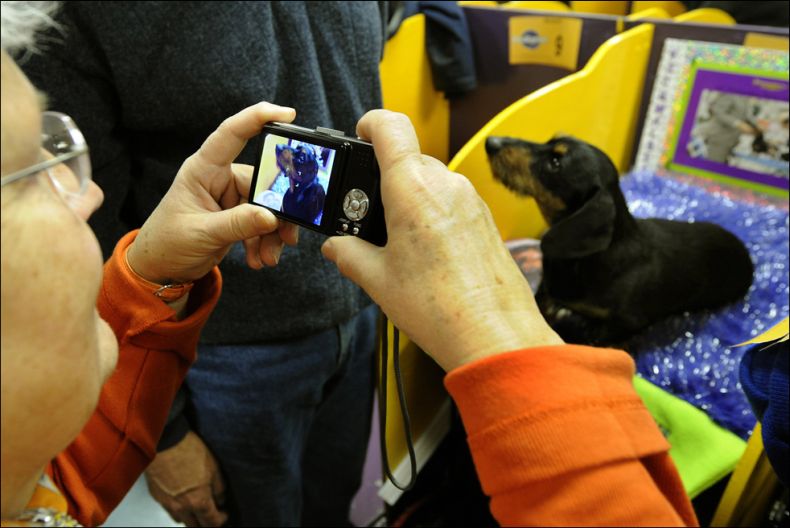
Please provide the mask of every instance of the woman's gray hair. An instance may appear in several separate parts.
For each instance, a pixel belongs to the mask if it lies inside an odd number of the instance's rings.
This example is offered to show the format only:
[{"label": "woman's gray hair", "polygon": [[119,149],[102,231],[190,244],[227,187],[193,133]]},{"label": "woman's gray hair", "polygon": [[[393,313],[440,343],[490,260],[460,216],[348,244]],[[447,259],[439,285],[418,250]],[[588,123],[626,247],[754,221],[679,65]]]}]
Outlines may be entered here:
[{"label": "woman's gray hair", "polygon": [[0,47],[10,55],[19,52],[34,53],[38,51],[36,40],[36,33],[52,27],[59,28],[58,24],[52,18],[61,3],[56,1],[0,1]]}]

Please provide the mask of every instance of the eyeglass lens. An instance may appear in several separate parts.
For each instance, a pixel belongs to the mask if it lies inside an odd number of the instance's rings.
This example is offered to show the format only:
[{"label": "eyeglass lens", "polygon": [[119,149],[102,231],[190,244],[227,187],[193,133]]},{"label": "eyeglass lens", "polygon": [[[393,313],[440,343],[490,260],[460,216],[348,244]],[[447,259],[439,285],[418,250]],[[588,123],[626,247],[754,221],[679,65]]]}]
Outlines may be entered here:
[{"label": "eyeglass lens", "polygon": [[65,160],[62,164],[49,168],[48,173],[54,184],[62,191],[69,194],[79,195],[85,191],[90,177],[90,160],[83,135],[69,117],[62,114],[48,112],[43,115],[42,146],[49,156],[54,157],[64,156],[78,151],[82,152]]}]

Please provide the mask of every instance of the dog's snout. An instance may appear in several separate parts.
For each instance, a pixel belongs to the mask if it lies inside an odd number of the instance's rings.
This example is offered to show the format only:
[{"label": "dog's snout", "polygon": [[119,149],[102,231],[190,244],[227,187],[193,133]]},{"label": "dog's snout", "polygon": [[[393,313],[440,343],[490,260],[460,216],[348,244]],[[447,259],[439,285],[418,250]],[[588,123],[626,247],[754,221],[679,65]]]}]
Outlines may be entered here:
[{"label": "dog's snout", "polygon": [[493,155],[497,153],[504,145],[503,138],[495,136],[491,136],[486,139],[485,148],[488,155]]}]

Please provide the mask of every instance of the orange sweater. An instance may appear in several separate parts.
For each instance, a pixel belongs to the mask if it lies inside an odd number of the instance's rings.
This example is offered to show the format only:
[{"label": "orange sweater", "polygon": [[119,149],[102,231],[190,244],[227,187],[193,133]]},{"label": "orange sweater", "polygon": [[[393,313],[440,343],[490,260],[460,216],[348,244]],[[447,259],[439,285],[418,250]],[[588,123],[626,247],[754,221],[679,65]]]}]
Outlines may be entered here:
[{"label": "orange sweater", "polygon": [[175,395],[190,365],[195,359],[199,333],[217,301],[221,288],[221,277],[217,268],[194,286],[190,293],[189,316],[180,321],[174,321],[175,312],[158,298],[139,287],[124,262],[124,252],[137,235],[133,231],[120,240],[113,255],[105,265],[103,283],[98,300],[99,313],[113,328],[120,345],[118,363],[114,373],[103,387],[97,409],[75,441],[52,461],[46,470],[68,502],[69,514],[83,524],[91,526],[101,524],[122,499],[156,454],[156,446]]},{"label": "orange sweater", "polygon": [[[491,497],[491,509],[501,525],[667,525],[696,524],[696,519],[668,453],[668,445],[632,387],[633,362],[624,352],[568,345],[511,352],[463,366],[447,375],[446,384],[459,407],[484,491]],[[112,326],[121,345],[117,369],[102,390],[98,408],[76,440],[48,466],[47,471],[67,499],[70,514],[85,525],[102,524],[155,455],[157,443],[175,393],[195,355],[199,332],[217,301],[222,283],[217,269],[196,284],[190,295],[191,316],[175,323],[173,311],[159,299],[138,287],[125,266],[122,253],[136,235],[131,233],[122,239],[105,267],[104,281],[98,302],[100,313]]]},{"label": "orange sweater", "polygon": [[668,455],[669,446],[633,388],[634,362],[622,351],[570,345],[516,351],[477,361],[454,370],[446,376],[445,384],[459,407],[483,490],[491,497],[491,511],[500,524],[510,526],[539,525],[697,525],[696,518],[676,470]]}]

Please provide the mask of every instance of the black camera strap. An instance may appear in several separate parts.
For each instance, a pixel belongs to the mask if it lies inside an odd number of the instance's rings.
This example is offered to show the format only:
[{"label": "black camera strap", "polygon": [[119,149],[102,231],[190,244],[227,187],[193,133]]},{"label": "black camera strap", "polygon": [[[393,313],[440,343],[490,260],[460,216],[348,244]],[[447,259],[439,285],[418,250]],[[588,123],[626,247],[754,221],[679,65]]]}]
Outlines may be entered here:
[{"label": "black camera strap", "polygon": [[397,489],[407,491],[414,486],[417,476],[417,466],[411,432],[410,419],[406,402],[400,366],[399,330],[393,326],[393,366],[402,418],[407,449],[410,461],[411,473],[409,481],[406,485],[400,484],[393,476],[390,468],[386,442],[387,397],[388,337],[388,318],[382,314],[380,371],[378,403],[380,418],[380,443],[385,473],[387,477]]}]

